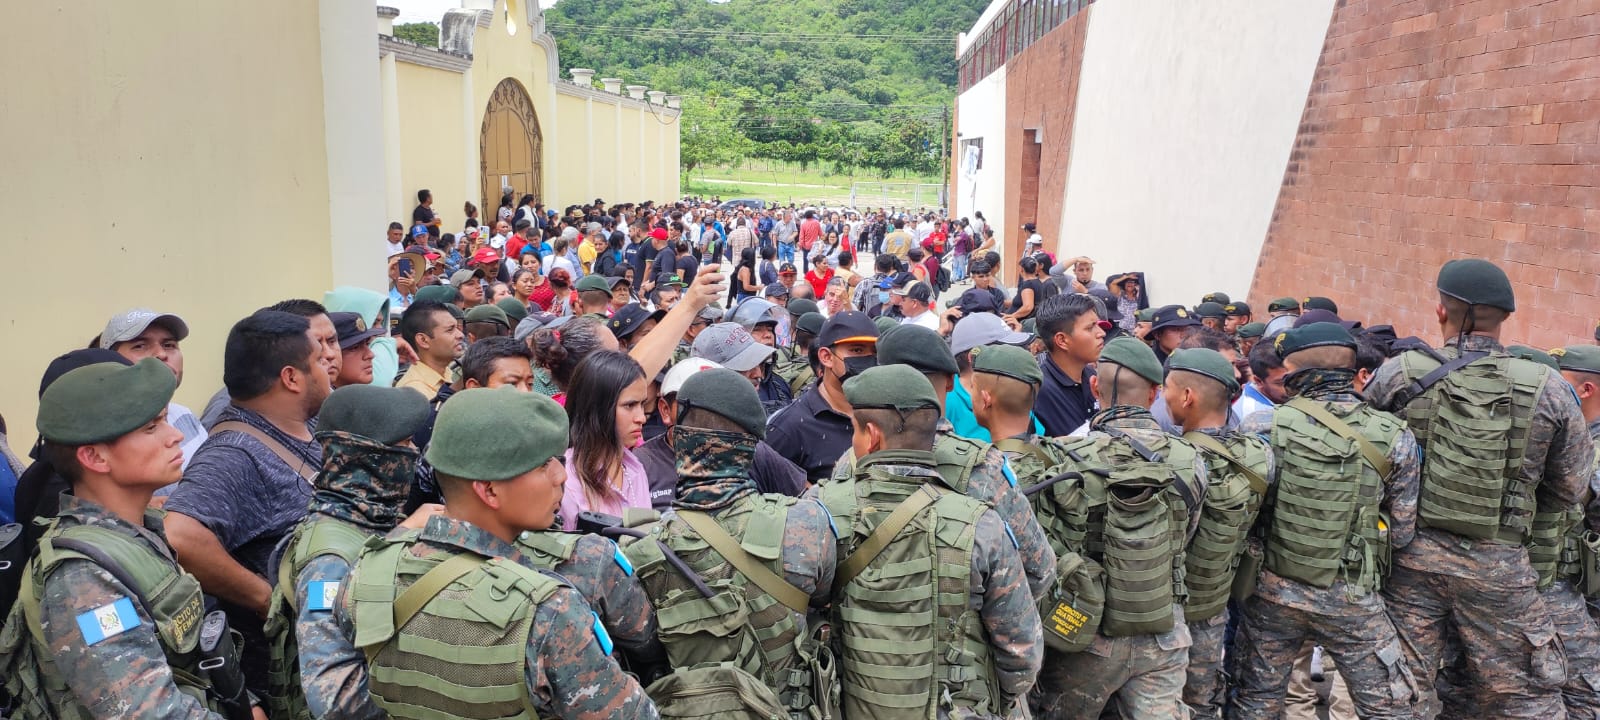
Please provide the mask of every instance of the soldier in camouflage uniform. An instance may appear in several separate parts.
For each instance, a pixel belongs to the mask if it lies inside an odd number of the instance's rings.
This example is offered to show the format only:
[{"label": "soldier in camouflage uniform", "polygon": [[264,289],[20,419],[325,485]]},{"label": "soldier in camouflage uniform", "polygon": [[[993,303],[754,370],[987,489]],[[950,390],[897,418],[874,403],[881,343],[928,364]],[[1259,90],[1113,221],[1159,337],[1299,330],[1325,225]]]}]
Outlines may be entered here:
[{"label": "soldier in camouflage uniform", "polygon": [[[1191,639],[1183,614],[1183,547],[1197,530],[1209,477],[1202,457],[1185,441],[1167,435],[1149,412],[1163,378],[1161,366],[1150,347],[1128,336],[1108,342],[1101,352],[1092,386],[1102,409],[1091,417],[1088,437],[1065,445],[1082,475],[1106,477],[1097,495],[1109,507],[1110,485],[1124,468],[1136,467],[1153,481],[1159,476],[1160,529],[1152,531],[1161,541],[1160,552],[1144,559],[1149,563],[1169,564],[1137,594],[1130,587],[1120,601],[1117,578],[1109,569],[1115,560],[1106,540],[1108,520],[1095,521],[1095,513],[1060,506],[1059,484],[1031,497],[1036,511],[1058,519],[1045,525],[1059,557],[1075,553],[1107,567],[1105,615],[1098,630],[1081,652],[1049,652],[1033,704],[1036,718],[1091,719],[1101,717],[1103,711],[1122,718],[1181,718],[1186,712],[1181,696]],[[1135,622],[1133,606],[1149,594],[1156,598],[1146,620]]]},{"label": "soldier in camouflage uniform", "polygon": [[[508,717],[528,712],[565,719],[656,718],[657,712],[636,681],[611,660],[612,640],[580,594],[554,576],[533,571],[514,543],[520,532],[550,528],[559,507],[565,475],[558,459],[565,448],[568,427],[564,411],[548,397],[502,390],[468,389],[454,395],[440,410],[426,459],[436,470],[447,507],[421,530],[397,531],[367,546],[336,600],[335,618],[350,641],[368,657],[370,691],[378,705],[394,718]],[[520,429],[508,440],[504,427]]]},{"label": "soldier in camouflage uniform", "polygon": [[[1437,317],[1447,341],[1443,351],[1410,350],[1382,365],[1363,391],[1372,405],[1401,416],[1415,433],[1424,457],[1417,538],[1394,557],[1395,565],[1385,591],[1390,616],[1413,652],[1413,670],[1423,689],[1431,689],[1449,630],[1457,630],[1482,714],[1493,717],[1559,717],[1563,709],[1558,689],[1566,680],[1566,660],[1546,606],[1540,598],[1526,547],[1535,508],[1570,508],[1586,501],[1595,451],[1573,393],[1553,370],[1507,356],[1498,339],[1502,322],[1516,308],[1512,288],[1503,271],[1484,260],[1456,260],[1445,264],[1439,272]],[[1474,496],[1499,497],[1492,505],[1470,506],[1455,499]],[[1593,529],[1600,518],[1591,513],[1586,522]]]},{"label": "soldier in camouflage uniform", "polygon": [[[1559,535],[1542,539],[1555,541],[1541,544],[1538,531],[1544,526],[1536,518],[1534,543],[1529,547],[1530,558],[1540,575],[1541,594],[1568,657],[1568,671],[1562,694],[1569,718],[1600,718],[1600,628],[1591,616],[1583,593],[1586,580],[1591,587],[1599,580],[1595,568],[1583,569],[1585,518],[1600,514],[1600,468],[1590,475],[1590,501],[1582,510],[1575,506],[1564,513],[1550,513],[1562,518],[1555,530],[1561,531]],[[1561,375],[1575,389],[1591,442],[1600,441],[1600,346],[1582,345],[1553,350]],[[1537,553],[1535,547],[1543,545],[1545,553]]]},{"label": "soldier in camouflage uniform", "polygon": [[1286,385],[1293,400],[1271,412],[1261,411],[1246,419],[1240,431],[1262,435],[1271,441],[1277,472],[1273,501],[1263,513],[1265,531],[1264,560],[1253,595],[1243,603],[1238,645],[1242,653],[1235,718],[1279,718],[1283,712],[1284,694],[1295,659],[1308,639],[1320,644],[1337,662],[1360,718],[1412,718],[1416,692],[1397,633],[1386,615],[1381,588],[1390,548],[1404,548],[1414,535],[1420,459],[1415,440],[1397,417],[1368,408],[1353,387],[1355,339],[1338,323],[1315,323],[1280,334],[1276,345],[1288,371]]},{"label": "soldier in camouflage uniform", "polygon": [[[671,428],[678,478],[673,504],[644,541],[630,543],[625,552],[659,613],[676,621],[662,630],[673,669],[681,670],[709,664],[733,663],[771,689],[794,716],[807,717],[812,704],[811,661],[815,658],[807,622],[808,609],[827,607],[836,563],[836,541],[827,509],[815,500],[759,492],[751,476],[756,445],[766,433],[765,417],[758,394],[740,374],[720,367],[694,373],[677,391],[677,423]],[[719,597],[703,598],[692,582],[669,563],[657,539],[683,560]],[[747,624],[731,632],[704,626],[704,618],[726,613],[728,607],[744,607]]]},{"label": "soldier in camouflage uniform", "polygon": [[[950,488],[992,506],[1014,535],[1031,591],[1037,597],[1055,578],[1056,557],[1028,502],[1017,486],[1017,477],[1001,452],[989,443],[956,435],[951,424],[943,417],[944,403],[959,371],[947,343],[934,331],[916,325],[898,325],[883,333],[878,342],[878,361],[879,365],[904,364],[923,374],[934,387],[941,413],[934,448],[939,470]],[[846,480],[854,474],[854,454],[847,452],[836,465],[832,481]]]},{"label": "soldier in camouflage uniform", "polygon": [[[323,469],[315,479],[310,513],[290,534],[283,545],[265,632],[270,648],[268,705],[272,715],[286,720],[331,716],[343,718],[385,718],[368,694],[365,660],[340,630],[333,617],[334,601],[364,543],[393,529],[402,522],[402,506],[413,483],[419,454],[409,439],[430,418],[429,401],[406,388],[353,385],[336,389],[322,405],[316,436],[323,446]],[[418,510],[419,524],[441,507],[429,504]]]},{"label": "soldier in camouflage uniform", "polygon": [[[903,364],[875,367],[844,383],[845,394],[852,406],[853,449],[861,458],[851,479],[831,481],[815,489],[838,526],[840,564],[834,587],[835,630],[842,636],[841,680],[844,717],[897,718],[1027,716],[1023,701],[1038,672],[1042,656],[1041,627],[1011,532],[989,505],[952,491],[937,468],[933,443],[940,414],[937,393],[921,374]],[[965,598],[951,590],[968,588]]]},{"label": "soldier in camouflage uniform", "polygon": [[1206,465],[1209,482],[1200,527],[1187,551],[1185,582],[1189,593],[1184,610],[1192,639],[1184,699],[1195,718],[1217,720],[1221,718],[1226,683],[1223,672],[1225,636],[1229,619],[1228,602],[1238,560],[1267,490],[1276,478],[1272,446],[1258,436],[1227,430],[1230,408],[1241,389],[1230,362],[1217,351],[1203,348],[1178,349],[1169,359],[1164,396],[1174,422],[1183,428],[1185,438],[1199,450]]},{"label": "soldier in camouflage uniform", "polygon": [[204,611],[200,584],[179,566],[164,535],[161,510],[146,510],[154,491],[181,478],[182,433],[166,422],[166,409],[177,385],[173,373],[157,359],[148,358],[133,366],[101,362],[66,372],[41,397],[37,423],[45,457],[71,482],[72,494],[62,494],[59,515],[42,536],[36,553],[25,568],[21,591],[0,636],[0,666],[15,706],[11,717],[223,718],[201,670],[198,646]]}]

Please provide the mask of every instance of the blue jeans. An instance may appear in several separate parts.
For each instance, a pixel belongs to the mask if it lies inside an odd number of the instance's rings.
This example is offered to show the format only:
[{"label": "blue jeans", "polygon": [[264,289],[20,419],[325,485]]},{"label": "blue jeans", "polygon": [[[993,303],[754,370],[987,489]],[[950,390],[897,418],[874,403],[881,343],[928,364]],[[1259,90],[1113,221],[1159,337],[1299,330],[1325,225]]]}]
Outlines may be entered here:
[{"label": "blue jeans", "polygon": [[969,256],[963,253],[953,255],[951,271],[952,278],[952,282],[959,282],[967,277],[967,269]]},{"label": "blue jeans", "polygon": [[778,243],[778,259],[779,263],[793,263],[795,256],[795,245],[792,243]]}]

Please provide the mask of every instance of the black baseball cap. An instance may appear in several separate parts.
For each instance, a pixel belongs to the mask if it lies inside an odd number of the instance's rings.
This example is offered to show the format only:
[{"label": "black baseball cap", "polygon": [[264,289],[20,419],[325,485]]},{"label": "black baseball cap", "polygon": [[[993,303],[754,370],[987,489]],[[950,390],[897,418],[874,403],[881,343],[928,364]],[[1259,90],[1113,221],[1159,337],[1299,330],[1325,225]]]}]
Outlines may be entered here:
[{"label": "black baseball cap", "polygon": [[952,306],[960,309],[963,317],[979,312],[997,313],[999,308],[993,294],[983,289],[974,288],[965,290]]},{"label": "black baseball cap", "polygon": [[133,362],[115,351],[99,348],[76,349],[57,357],[49,363],[43,375],[38,393],[42,397],[46,389],[58,379],[70,371],[100,363],[116,363],[126,366],[133,366]]},{"label": "black baseball cap", "polygon": [[851,342],[859,342],[876,343],[879,336],[877,325],[864,313],[857,311],[844,311],[831,316],[823,325],[817,339],[816,347],[831,347],[837,344]]}]

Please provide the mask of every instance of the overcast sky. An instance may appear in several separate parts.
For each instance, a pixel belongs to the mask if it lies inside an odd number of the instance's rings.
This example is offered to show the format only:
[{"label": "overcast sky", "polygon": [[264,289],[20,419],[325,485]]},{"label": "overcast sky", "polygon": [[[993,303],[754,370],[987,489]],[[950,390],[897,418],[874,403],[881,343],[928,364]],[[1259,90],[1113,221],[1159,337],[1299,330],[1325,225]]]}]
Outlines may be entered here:
[{"label": "overcast sky", "polygon": [[[377,0],[376,5],[395,7],[400,10],[400,14],[396,21],[401,23],[418,22],[438,22],[446,10],[460,7],[460,0]],[[556,0],[540,0],[542,7],[548,7],[554,4]]]}]

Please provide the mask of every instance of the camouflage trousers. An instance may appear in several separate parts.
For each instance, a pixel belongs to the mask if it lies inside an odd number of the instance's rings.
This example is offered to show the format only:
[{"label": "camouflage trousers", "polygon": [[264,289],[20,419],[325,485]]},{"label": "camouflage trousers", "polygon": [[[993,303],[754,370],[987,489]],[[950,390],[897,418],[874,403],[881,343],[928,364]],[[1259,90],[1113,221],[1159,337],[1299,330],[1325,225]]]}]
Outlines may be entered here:
[{"label": "camouflage trousers", "polygon": [[1089,649],[1075,653],[1062,653],[1047,648],[1042,669],[1030,699],[1034,718],[1049,720],[1094,720],[1105,717],[1127,720],[1178,720],[1187,716],[1182,696],[1190,639],[1180,611],[1174,629],[1161,635],[1111,638],[1098,635]]},{"label": "camouflage trousers", "polygon": [[[1568,581],[1558,580],[1549,588],[1540,593],[1567,657],[1567,680],[1560,690],[1569,720],[1600,720],[1600,628],[1590,616],[1583,598]],[[1442,706],[1441,720],[1483,718],[1480,705],[1472,690],[1472,679],[1468,673],[1466,660],[1459,642],[1447,637],[1444,663],[1435,686]]]},{"label": "camouflage trousers", "polygon": [[[1487,573],[1480,577],[1466,578],[1425,572],[1398,565],[1392,569],[1384,594],[1394,627],[1406,641],[1411,668],[1423,692],[1434,690],[1435,674],[1446,654],[1447,638],[1460,642],[1463,676],[1471,681],[1477,706],[1473,717],[1557,719],[1564,716],[1560,690],[1566,679],[1566,657],[1544,602],[1530,580],[1524,582],[1513,574]],[[1453,687],[1443,691],[1448,696],[1461,692]],[[1353,691],[1360,681],[1347,676]]]},{"label": "camouflage trousers", "polygon": [[1208,620],[1192,622],[1188,626],[1192,641],[1190,648],[1186,682],[1181,697],[1195,720],[1221,720],[1226,682],[1223,664],[1226,632],[1229,614],[1226,609],[1221,614]]},{"label": "camouflage trousers", "polygon": [[1381,609],[1368,614],[1333,616],[1313,613],[1270,602],[1258,596],[1245,602],[1236,645],[1241,654],[1233,719],[1240,720],[1276,720],[1283,715],[1289,677],[1307,639],[1321,646],[1334,659],[1346,680],[1359,717],[1366,719],[1411,719],[1416,690],[1395,629]]}]

